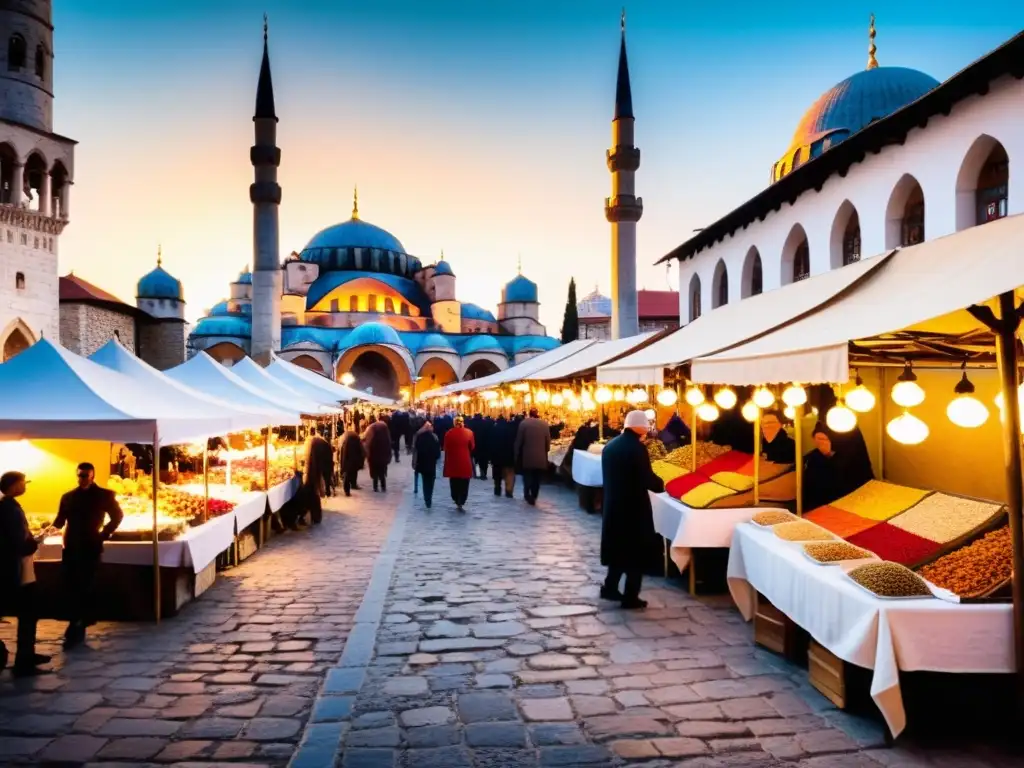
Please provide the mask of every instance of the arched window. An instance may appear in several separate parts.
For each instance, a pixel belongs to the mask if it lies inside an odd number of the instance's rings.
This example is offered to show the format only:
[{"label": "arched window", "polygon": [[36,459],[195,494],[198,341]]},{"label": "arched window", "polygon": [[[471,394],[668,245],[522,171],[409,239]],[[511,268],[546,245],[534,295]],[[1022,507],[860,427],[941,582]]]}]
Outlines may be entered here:
[{"label": "arched window", "polygon": [[803,158],[802,159],[803,149],[799,147],[794,154],[792,161],[791,169],[794,170],[800,166],[802,162]]},{"label": "arched window", "polygon": [[861,234],[858,215],[855,210],[851,215],[847,223],[843,237],[842,250],[842,262],[844,266],[848,265],[860,260],[861,256]]},{"label": "arched window", "polygon": [[395,311],[393,301],[390,297],[384,297],[384,312],[388,314],[394,314]]},{"label": "arched window", "polygon": [[355,295],[350,297],[349,306],[349,312],[359,312],[359,297]]},{"label": "arched window", "polygon": [[761,294],[763,289],[762,265],[759,255],[755,254],[751,269],[751,282],[750,295],[753,296]]},{"label": "arched window", "polygon": [[45,79],[46,65],[45,51],[42,45],[37,45],[35,53],[35,73],[38,78]]},{"label": "arched window", "polygon": [[691,281],[690,288],[690,323],[700,317],[701,313],[701,288],[699,276],[694,275]]},{"label": "arched window", "polygon": [[401,302],[400,305],[400,314],[404,316],[410,316],[410,309],[408,304]]},{"label": "arched window", "polygon": [[901,246],[910,246],[925,242],[925,213],[923,193],[919,185],[915,184],[909,195],[905,205],[901,228]]},{"label": "arched window", "polygon": [[25,289],[25,277],[23,272],[17,272],[15,281],[16,285],[16,289],[21,290]]},{"label": "arched window", "polygon": [[714,309],[727,304],[729,297],[728,274],[727,270],[723,261],[719,260],[716,266],[713,280],[714,296],[712,301]]},{"label": "arched window", "polygon": [[368,312],[377,312],[377,296],[371,293],[368,297]]},{"label": "arched window", "polygon": [[793,264],[793,283],[805,279],[810,276],[810,270],[809,249],[806,239],[798,246],[794,255]]},{"label": "arched window", "polygon": [[9,71],[19,71],[25,66],[26,58],[26,43],[24,38],[19,34],[13,34],[9,39],[7,61]]},{"label": "arched window", "polygon": [[1003,146],[997,142],[989,154],[978,176],[976,199],[977,214],[976,223],[983,224],[1006,216],[1008,207],[1008,156]]}]

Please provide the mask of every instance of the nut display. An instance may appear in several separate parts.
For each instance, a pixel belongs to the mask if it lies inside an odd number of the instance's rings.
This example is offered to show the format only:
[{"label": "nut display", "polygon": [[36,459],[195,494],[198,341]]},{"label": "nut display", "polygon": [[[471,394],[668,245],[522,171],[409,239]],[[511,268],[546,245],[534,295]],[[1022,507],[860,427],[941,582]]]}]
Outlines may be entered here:
[{"label": "nut display", "polygon": [[772,529],[775,534],[784,540],[801,542],[808,541],[833,540],[834,536],[829,532],[812,523],[801,520],[786,522],[775,525]]},{"label": "nut display", "polygon": [[797,521],[797,517],[790,513],[780,510],[767,510],[755,514],[751,519],[755,524],[763,526],[772,526],[782,523]]},{"label": "nut display", "polygon": [[687,470],[662,460],[656,460],[652,462],[652,470],[663,482],[667,483],[687,473]]},{"label": "nut display", "polygon": [[[730,446],[722,446],[708,442],[697,442],[697,467],[701,467],[718,457],[732,450]],[[689,444],[673,450],[666,454],[663,460],[676,465],[688,471],[692,470],[693,460],[693,446]]]},{"label": "nut display", "polygon": [[889,562],[863,564],[848,572],[848,576],[854,581],[875,594],[884,597],[904,597],[931,596],[931,592],[922,578],[904,566]]},{"label": "nut display", "polygon": [[948,495],[937,491],[905,512],[890,519],[888,524],[940,544],[946,544],[964,536],[990,520],[1002,510],[1001,505],[994,503]]},{"label": "nut display", "polygon": [[647,441],[646,446],[649,457],[652,462],[664,458],[667,454],[664,444],[660,439],[651,439]]},{"label": "nut display", "polygon": [[813,559],[822,563],[829,563],[847,560],[869,559],[873,557],[872,553],[844,542],[828,542],[808,543],[803,546],[804,551]]},{"label": "nut display", "polygon": [[937,586],[949,590],[961,597],[973,597],[984,595],[1012,577],[1012,543],[1008,526],[1003,526],[972,543],[946,555],[929,564],[918,569],[920,575]]}]

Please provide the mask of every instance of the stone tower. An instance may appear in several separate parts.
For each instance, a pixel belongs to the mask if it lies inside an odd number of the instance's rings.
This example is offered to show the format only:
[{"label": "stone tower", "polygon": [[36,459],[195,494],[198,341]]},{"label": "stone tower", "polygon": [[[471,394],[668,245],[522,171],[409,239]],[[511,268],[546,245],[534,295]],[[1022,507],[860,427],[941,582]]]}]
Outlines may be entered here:
[{"label": "stone tower", "polygon": [[257,89],[254,117],[255,142],[250,152],[251,161],[254,168],[254,182],[250,187],[250,199],[254,207],[251,345],[250,352],[253,358],[262,365],[269,364],[272,354],[280,350],[281,338],[281,313],[282,273],[279,256],[279,208],[282,194],[277,179],[277,169],[280,163],[280,151],[276,144],[277,122],[268,49],[267,20],[264,16],[264,48]]},{"label": "stone tower", "polygon": [[58,239],[69,219],[69,199],[74,170],[74,140],[52,133],[53,75],[53,44],[52,5],[51,0],[0,0],[0,363],[44,336],[56,340],[59,336]]},{"label": "stone tower", "polygon": [[612,123],[612,148],[606,152],[607,165],[612,175],[612,196],[605,199],[605,215],[611,226],[611,292],[612,303],[611,336],[614,340],[639,334],[638,304],[636,282],[636,226],[642,215],[642,200],[635,195],[635,175],[640,163],[640,150],[634,146],[634,121],[625,37],[625,11],[621,23],[621,38],[618,67],[614,115]]}]

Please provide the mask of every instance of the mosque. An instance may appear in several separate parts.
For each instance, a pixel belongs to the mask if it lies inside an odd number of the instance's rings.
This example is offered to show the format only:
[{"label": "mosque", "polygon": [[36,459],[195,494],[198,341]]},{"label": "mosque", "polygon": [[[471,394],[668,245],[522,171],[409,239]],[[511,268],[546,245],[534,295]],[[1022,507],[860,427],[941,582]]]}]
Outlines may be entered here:
[{"label": "mosque", "polygon": [[[537,284],[519,273],[504,286],[496,315],[484,307],[457,299],[455,271],[442,254],[439,260],[426,264],[407,250],[395,235],[361,218],[356,190],[350,219],[321,230],[310,239],[303,250],[281,261],[278,254],[277,210],[282,194],[275,177],[281,154],[276,145],[276,117],[266,30],[254,118],[256,141],[251,153],[256,179],[249,192],[254,206],[254,271],[244,270],[230,287],[230,296],[213,307],[194,327],[187,341],[190,355],[202,349],[227,366],[247,355],[264,363],[271,353],[328,377],[352,373],[356,387],[392,398],[413,385],[420,391],[497,372],[559,345],[540,322]],[[149,300],[183,302],[180,283],[159,266],[140,280],[138,295]]]}]

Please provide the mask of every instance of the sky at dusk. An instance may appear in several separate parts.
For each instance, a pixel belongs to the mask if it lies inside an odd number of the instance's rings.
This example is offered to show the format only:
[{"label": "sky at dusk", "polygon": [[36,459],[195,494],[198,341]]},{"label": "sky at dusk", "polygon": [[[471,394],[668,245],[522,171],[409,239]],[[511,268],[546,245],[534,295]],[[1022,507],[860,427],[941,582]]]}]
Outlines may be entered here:
[{"label": "sky at dusk", "polygon": [[[458,277],[458,298],[495,309],[502,285],[515,275],[517,259],[540,288],[541,320],[557,336],[570,277],[575,277],[581,296],[597,285],[608,293],[610,234],[602,203],[611,190],[604,156],[610,140],[621,1],[385,0],[264,0],[55,0],[55,132],[78,140],[70,224],[60,240],[60,265],[133,303],[137,279],[154,266],[157,244],[162,244],[165,268],[183,282],[191,322],[228,293],[228,285],[252,260],[251,164],[252,116],[262,42],[262,12],[270,16],[270,46],[282,157],[281,256],[300,250],[319,229],[350,218],[353,185],[358,184],[361,217],[394,233],[409,252],[429,263],[443,251]],[[943,80],[1024,28],[1024,5],[1017,0],[932,3],[909,1],[887,10],[858,3],[762,2],[698,3],[647,0],[627,4],[627,34],[637,141],[643,155],[636,185],[645,210],[638,227],[639,287],[676,289],[675,273],[652,265],[662,255],[766,186],[771,164],[783,153],[802,113],[822,92],[866,65],[868,13],[877,11],[879,64],[914,67]]]}]

